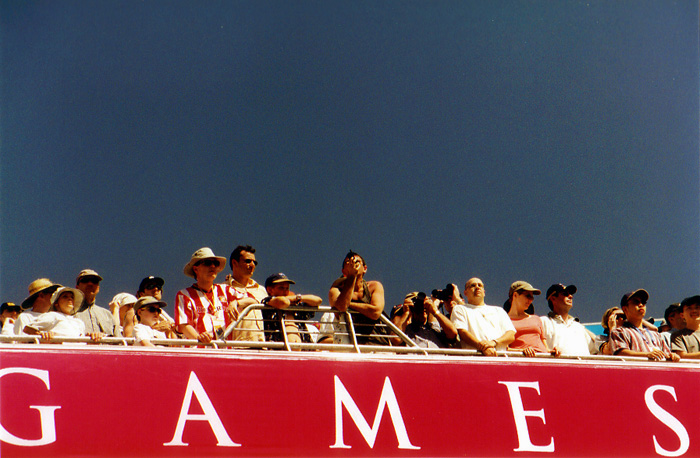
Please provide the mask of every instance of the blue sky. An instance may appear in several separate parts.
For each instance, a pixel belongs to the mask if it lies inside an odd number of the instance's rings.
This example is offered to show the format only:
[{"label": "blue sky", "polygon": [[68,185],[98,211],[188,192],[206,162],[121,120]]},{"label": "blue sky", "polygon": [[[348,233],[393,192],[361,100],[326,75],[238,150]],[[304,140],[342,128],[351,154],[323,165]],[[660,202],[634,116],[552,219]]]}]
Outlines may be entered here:
[{"label": "blue sky", "polygon": [[[208,1],[54,1],[0,1],[0,180],[0,299],[18,302],[27,297],[27,285],[38,276],[71,285],[81,268],[94,268],[105,278],[97,302],[105,306],[118,291],[134,292],[143,276],[158,275],[165,279],[165,300],[172,303],[176,291],[191,283],[181,270],[195,250],[205,245],[226,258],[237,244],[255,245],[259,262],[256,279],[281,271],[297,281],[296,290],[325,296],[350,247],[368,260],[368,277],[384,282],[388,309],[412,289],[426,291],[478,275],[486,283],[487,303],[502,305],[511,282],[523,279],[544,290],[553,282],[578,285],[573,311],[584,321],[595,321],[627,291],[642,287],[650,291],[649,314],[660,316],[667,305],[700,292],[699,83],[698,5],[696,1]],[[537,313],[546,313],[545,300],[535,300]]]}]

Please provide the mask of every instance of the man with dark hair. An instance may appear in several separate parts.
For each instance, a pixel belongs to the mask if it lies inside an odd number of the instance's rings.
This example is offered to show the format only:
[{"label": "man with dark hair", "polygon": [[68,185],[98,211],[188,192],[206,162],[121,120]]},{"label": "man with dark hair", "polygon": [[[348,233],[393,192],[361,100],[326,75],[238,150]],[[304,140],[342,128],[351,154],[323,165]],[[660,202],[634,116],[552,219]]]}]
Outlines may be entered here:
[{"label": "man with dark hair", "polygon": [[685,327],[672,335],[671,339],[672,343],[671,348],[673,352],[677,354],[683,359],[700,359],[700,295],[696,295],[684,299],[680,304],[681,313],[684,319]]},{"label": "man with dark hair", "polygon": [[100,284],[102,277],[95,271],[91,269],[84,269],[78,275],[76,279],[76,288],[82,292],[84,297],[82,305],[76,304],[78,312],[74,315],[85,323],[85,334],[93,334],[102,333],[107,336],[116,337],[121,337],[122,335],[119,323],[115,321],[112,313],[105,308],[96,305],[95,301],[96,297],[100,290]]},{"label": "man with dark hair", "polygon": [[551,285],[546,292],[546,298],[551,311],[545,316],[541,316],[548,348],[558,348],[562,355],[585,356],[597,353],[597,347],[595,343],[595,336],[591,333],[569,313],[573,305],[573,295],[578,291],[575,285],[564,286],[560,283]]},{"label": "man with dark hair", "polygon": [[671,335],[683,329],[686,327],[681,305],[680,303],[669,304],[664,313],[664,319],[669,328],[665,331],[659,332],[661,336],[670,347],[671,345]]},{"label": "man with dark hair", "polygon": [[299,323],[299,320],[307,320],[309,315],[313,316],[313,312],[295,311],[293,306],[303,306],[318,307],[323,302],[320,297],[309,294],[297,294],[290,291],[290,284],[296,284],[283,273],[278,273],[269,276],[264,283],[268,296],[261,301],[265,305],[273,308],[273,310],[266,309],[263,313],[265,320],[265,327],[268,331],[268,341],[283,341],[281,334],[281,318],[285,319],[285,330],[288,341],[297,343],[302,342],[310,343],[312,339],[304,323]]},{"label": "man with dark hair", "polygon": [[620,303],[621,308],[625,315],[626,319],[622,326],[618,327],[611,332],[610,339],[611,349],[614,355],[627,356],[645,357],[653,361],[660,361],[665,360],[677,362],[681,359],[678,354],[672,352],[666,343],[657,332],[648,329],[643,326],[642,322],[646,313],[646,304],[650,295],[643,289],[638,289],[623,296]]},{"label": "man with dark hair", "polygon": [[[383,337],[370,336],[385,334],[383,328],[378,325],[385,306],[383,285],[377,281],[366,281],[364,277],[367,271],[367,266],[363,258],[358,254],[350,250],[344,258],[341,270],[343,276],[334,281],[329,291],[329,301],[331,306],[342,312],[349,310],[360,312],[352,316],[354,327],[359,344],[388,345],[388,340]],[[341,322],[340,327],[345,324]]]},{"label": "man with dark hair", "polygon": [[175,321],[178,331],[190,339],[196,339],[203,343],[207,343],[221,338],[227,325],[238,317],[238,307],[245,298],[226,284],[214,284],[217,274],[225,268],[226,258],[215,255],[210,248],[205,247],[196,251],[183,269],[185,275],[194,278],[195,282],[192,286],[179,291],[176,296],[175,303]]},{"label": "man with dark hair", "polygon": [[[252,277],[258,264],[255,255],[255,249],[249,245],[239,245],[232,252],[229,259],[229,264],[233,272],[226,277],[227,284],[239,293],[259,303],[268,295],[264,287],[255,281]],[[264,329],[263,318],[261,310],[253,310],[244,317],[239,324],[238,328],[233,331],[232,336],[233,340],[250,341],[256,341],[260,342],[265,340],[263,329]],[[242,307],[239,312],[243,311]]]},{"label": "man with dark hair", "polygon": [[[140,298],[149,296],[154,298],[158,301],[162,301],[163,289],[165,281],[159,277],[151,275],[142,279],[142,280],[137,291],[136,298]],[[169,316],[165,310],[161,307],[161,311],[156,318],[153,327],[154,330],[165,333],[168,338],[178,338],[175,323],[173,318]],[[136,310],[132,308],[132,317],[135,317]]]},{"label": "man with dark hair", "polygon": [[1,335],[14,335],[14,323],[18,316],[21,311],[21,307],[11,302],[5,302],[0,305],[0,326],[2,329]]}]

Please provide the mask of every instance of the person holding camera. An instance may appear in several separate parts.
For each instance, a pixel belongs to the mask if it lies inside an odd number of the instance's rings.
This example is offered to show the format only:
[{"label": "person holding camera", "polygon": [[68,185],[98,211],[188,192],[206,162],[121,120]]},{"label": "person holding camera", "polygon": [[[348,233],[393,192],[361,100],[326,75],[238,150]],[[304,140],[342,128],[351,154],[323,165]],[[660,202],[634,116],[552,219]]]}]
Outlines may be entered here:
[{"label": "person holding camera", "polygon": [[[449,319],[439,311],[436,301],[422,293],[413,292],[407,295],[402,305],[396,309],[392,321],[410,338],[420,347],[427,348],[449,348],[455,343],[458,333],[457,329]],[[396,338],[391,342],[399,346],[404,344],[400,339]]]}]

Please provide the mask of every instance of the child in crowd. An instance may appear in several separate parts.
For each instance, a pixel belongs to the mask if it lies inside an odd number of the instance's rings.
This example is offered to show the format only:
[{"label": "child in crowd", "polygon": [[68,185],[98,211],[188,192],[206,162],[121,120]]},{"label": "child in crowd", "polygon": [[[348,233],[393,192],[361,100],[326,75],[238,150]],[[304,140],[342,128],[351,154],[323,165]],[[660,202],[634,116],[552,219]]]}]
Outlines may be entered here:
[{"label": "child in crowd", "polygon": [[[77,309],[76,304],[82,303],[83,297],[82,292],[76,289],[68,287],[60,287],[53,294],[51,298],[51,311],[43,314],[36,318],[30,326],[25,327],[24,332],[31,334],[40,335],[42,340],[48,341],[55,337],[81,337],[85,336],[85,324],[79,319],[73,316]],[[91,333],[87,335],[94,341],[98,340],[104,335],[101,333]]]},{"label": "child in crowd", "polygon": [[158,322],[162,310],[167,304],[151,296],[143,296],[137,300],[133,307],[134,312],[137,318],[138,322],[134,327],[133,334],[135,346],[147,346],[152,347],[156,346],[150,341],[154,339],[167,339],[166,335],[161,331],[154,330],[152,326]]}]

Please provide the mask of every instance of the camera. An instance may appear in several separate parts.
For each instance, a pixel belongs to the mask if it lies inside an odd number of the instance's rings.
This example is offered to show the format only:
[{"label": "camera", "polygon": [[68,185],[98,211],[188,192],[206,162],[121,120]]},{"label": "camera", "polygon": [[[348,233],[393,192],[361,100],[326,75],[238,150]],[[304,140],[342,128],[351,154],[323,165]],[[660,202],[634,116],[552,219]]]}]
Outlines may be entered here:
[{"label": "camera", "polygon": [[441,290],[435,289],[432,291],[431,295],[437,299],[444,302],[449,302],[454,295],[454,284],[447,284],[445,288]]},{"label": "camera", "polygon": [[412,314],[417,315],[422,315],[424,308],[424,303],[426,296],[426,294],[422,292],[419,292],[418,295],[412,298],[412,303],[411,308]]}]

